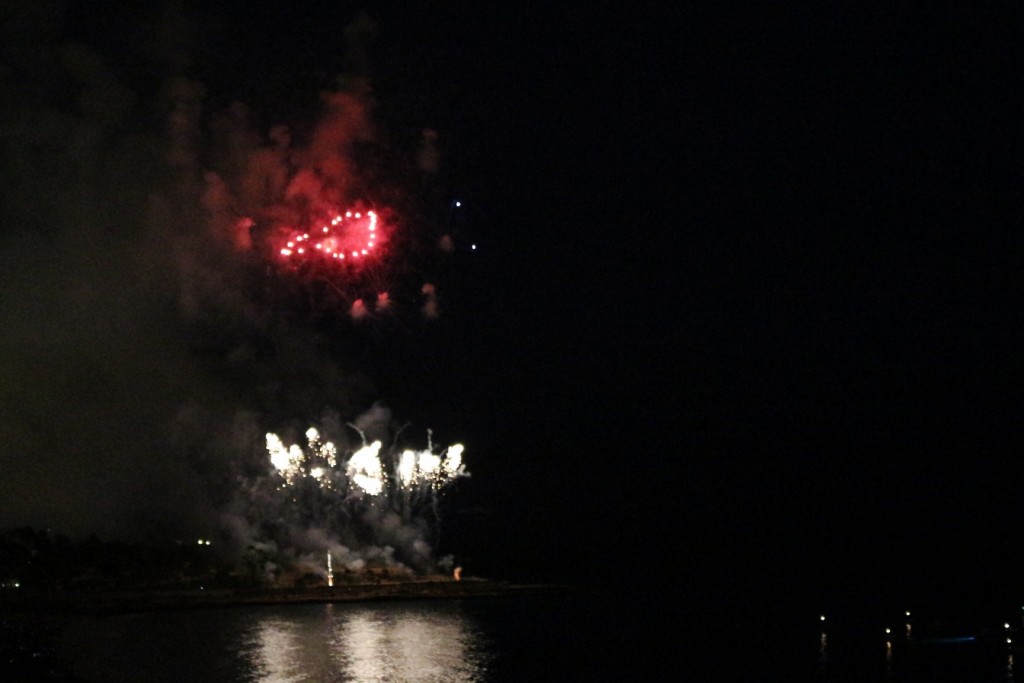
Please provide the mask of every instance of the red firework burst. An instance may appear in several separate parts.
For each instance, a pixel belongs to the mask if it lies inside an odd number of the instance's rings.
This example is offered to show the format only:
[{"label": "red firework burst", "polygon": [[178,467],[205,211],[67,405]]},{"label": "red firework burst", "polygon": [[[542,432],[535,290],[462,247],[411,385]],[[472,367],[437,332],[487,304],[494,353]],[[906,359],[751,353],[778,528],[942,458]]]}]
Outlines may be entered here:
[{"label": "red firework burst", "polygon": [[351,266],[356,265],[378,254],[385,237],[384,231],[378,214],[372,210],[349,210],[332,212],[312,222],[309,230],[282,226],[274,251],[282,259],[295,265],[319,263],[337,263]]}]

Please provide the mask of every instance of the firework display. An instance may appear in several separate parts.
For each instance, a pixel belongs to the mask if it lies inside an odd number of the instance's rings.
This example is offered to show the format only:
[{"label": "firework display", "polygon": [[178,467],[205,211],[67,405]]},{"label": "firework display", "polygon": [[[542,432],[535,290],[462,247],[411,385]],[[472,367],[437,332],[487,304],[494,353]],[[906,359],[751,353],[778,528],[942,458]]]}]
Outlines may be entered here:
[{"label": "firework display", "polygon": [[[241,329],[238,344],[274,350],[251,374],[273,378],[274,392],[286,391],[293,410],[283,412],[281,400],[274,405],[275,412],[297,420],[309,412],[307,395],[315,395],[328,404],[345,401],[344,388],[320,379],[337,375],[354,364],[345,353],[357,331],[345,323],[387,313],[392,321],[413,310],[403,304],[418,296],[423,317],[438,317],[437,285],[396,275],[409,272],[409,245],[430,243],[396,234],[416,226],[393,207],[347,198],[360,195],[353,188],[365,186],[351,160],[351,147],[370,134],[364,101],[352,93],[338,92],[325,97],[322,118],[303,145],[294,144],[287,126],[274,127],[269,145],[248,153],[234,175],[207,174],[207,209],[214,224],[230,235],[228,261],[244,264],[257,288],[242,291],[234,298],[259,317],[261,327]],[[242,477],[227,524],[236,545],[260,552],[269,578],[283,565],[317,567],[323,563],[305,559],[329,553],[339,567],[355,570],[367,562],[430,572],[439,561],[434,555],[440,518],[438,496],[451,482],[466,475],[460,444],[435,453],[432,443],[423,451],[386,448],[379,437],[348,445],[335,430],[308,427],[302,446],[272,432],[266,433],[265,446],[272,472],[257,470]],[[326,333],[318,324],[329,321]]]},{"label": "firework display", "polygon": [[266,434],[266,449],[271,463],[282,480],[281,489],[293,488],[302,477],[314,481],[319,488],[343,496],[361,498],[365,496],[390,501],[401,499],[408,503],[397,510],[407,515],[421,506],[434,503],[439,492],[458,478],[468,475],[462,462],[463,444],[453,444],[439,453],[434,452],[431,444],[422,451],[404,450],[398,454],[383,450],[381,441],[364,444],[345,459],[339,459],[336,446],[330,441],[322,441],[319,430],[311,426],[306,432],[307,445],[304,449],[295,443],[286,447],[278,434]]},{"label": "firework display", "polygon": [[432,544],[439,532],[440,516],[438,505],[442,493],[458,479],[469,476],[461,459],[465,448],[458,443],[436,452],[428,432],[428,446],[421,450],[385,448],[381,440],[363,441],[356,447],[342,449],[323,437],[318,427],[307,428],[304,445],[289,442],[273,432],[265,435],[266,459],[272,470],[248,483],[244,490],[245,508],[238,511],[244,516],[252,534],[252,547],[263,553],[267,573],[277,571],[281,562],[317,573],[324,571],[308,548],[315,546],[330,554],[335,565],[346,571],[359,571],[369,564],[402,570],[431,571],[437,566]]},{"label": "firework display", "polygon": [[[9,507],[51,514],[43,500],[60,500],[64,518],[52,521],[75,532],[134,538],[206,539],[228,567],[246,565],[245,579],[287,582],[309,566],[321,568],[328,553],[339,572],[379,566],[431,571],[439,561],[436,496],[463,472],[456,462],[459,449],[404,455],[389,417],[375,422],[378,402],[396,401],[427,425],[445,411],[430,404],[438,366],[429,336],[442,324],[449,284],[457,282],[448,199],[454,190],[443,160],[445,134],[431,128],[432,108],[406,108],[398,91],[373,84],[370,42],[377,33],[373,19],[360,13],[331,28],[336,38],[299,71],[286,67],[278,49],[258,48],[266,63],[239,63],[223,80],[207,66],[236,52],[218,41],[215,51],[163,60],[139,42],[90,45],[81,21],[57,20],[46,11],[19,34],[30,42],[45,35],[32,59],[12,65],[17,45],[0,57],[4,64],[4,110],[14,136],[4,134],[4,164],[13,179],[3,189],[5,287],[17,306],[5,315],[6,393],[0,416],[0,433],[14,437],[23,479],[10,475],[3,496]],[[31,493],[40,482],[54,483],[47,454],[63,453],[73,443],[75,476],[47,495]],[[39,414],[54,415],[57,428],[42,430],[23,420],[22,409],[39,399]],[[111,424],[123,425],[130,448],[111,448],[104,429]],[[362,443],[344,425],[351,420],[369,437]],[[94,505],[95,483],[101,482],[105,505]],[[205,37],[235,32],[224,25]],[[113,9],[123,23],[133,13]]]},{"label": "firework display", "polygon": [[279,256],[292,263],[312,263],[316,260],[335,261],[346,261],[350,264],[357,264],[366,257],[376,254],[378,245],[383,236],[378,229],[379,220],[376,212],[370,210],[365,212],[351,211],[335,214],[332,218],[316,222],[316,226],[309,232],[286,228],[286,238],[283,246],[278,249]]}]

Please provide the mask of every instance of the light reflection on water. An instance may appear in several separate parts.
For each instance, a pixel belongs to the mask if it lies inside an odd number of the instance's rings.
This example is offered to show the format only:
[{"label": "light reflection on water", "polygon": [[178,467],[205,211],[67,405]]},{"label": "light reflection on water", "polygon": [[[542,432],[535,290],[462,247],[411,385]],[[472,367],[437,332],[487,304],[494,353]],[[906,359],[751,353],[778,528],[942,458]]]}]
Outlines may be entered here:
[{"label": "light reflection on water", "polygon": [[995,681],[1017,681],[1015,670],[1014,638],[1010,622],[1003,622],[1001,632],[995,624],[974,625],[936,619],[923,623],[924,637],[913,628],[909,619],[901,629],[887,627],[873,637],[861,621],[849,620],[830,629],[820,628],[817,640],[817,678],[818,682],[857,680],[882,680],[901,681],[920,680]]},{"label": "light reflection on water", "polygon": [[354,680],[426,680],[469,681],[480,680],[486,668],[479,634],[472,627],[471,623],[461,615],[415,612],[390,613],[365,609],[350,614],[335,623],[333,652],[336,667]]},{"label": "light reflection on water", "polygon": [[489,661],[487,637],[459,603],[384,603],[368,605],[300,605],[125,616],[91,620],[67,636],[76,674],[95,681],[262,681],[278,683],[305,681],[485,681]]}]

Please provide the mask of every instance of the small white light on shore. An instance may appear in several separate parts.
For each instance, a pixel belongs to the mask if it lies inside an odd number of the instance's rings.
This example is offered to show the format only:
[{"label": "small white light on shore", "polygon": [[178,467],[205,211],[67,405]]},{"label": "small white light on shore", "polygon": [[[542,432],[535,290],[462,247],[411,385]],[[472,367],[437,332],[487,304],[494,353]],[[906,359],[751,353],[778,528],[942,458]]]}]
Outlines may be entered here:
[{"label": "small white light on shore", "polygon": [[911,612],[909,610],[905,611],[905,613],[906,618],[911,616]]},{"label": "small white light on shore", "polygon": [[891,628],[887,628],[889,627],[885,628],[885,632],[887,635],[891,634]]},{"label": "small white light on shore", "polygon": [[1004,629],[1010,629],[1010,623],[1006,622],[1004,622]]},{"label": "small white light on shore", "polygon": [[826,620],[825,614],[820,616],[820,621],[823,622]]}]

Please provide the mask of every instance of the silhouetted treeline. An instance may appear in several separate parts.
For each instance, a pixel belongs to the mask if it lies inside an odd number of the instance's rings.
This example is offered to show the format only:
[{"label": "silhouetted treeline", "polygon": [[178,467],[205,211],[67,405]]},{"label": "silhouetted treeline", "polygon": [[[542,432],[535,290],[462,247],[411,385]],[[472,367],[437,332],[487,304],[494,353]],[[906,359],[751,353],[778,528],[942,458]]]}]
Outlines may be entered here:
[{"label": "silhouetted treeline", "polygon": [[233,565],[220,561],[211,547],[193,542],[173,541],[164,544],[104,542],[94,534],[79,542],[52,531],[23,527],[0,532],[0,585],[4,589],[55,590],[102,590],[112,588],[183,588],[245,584],[245,579],[237,574]]}]

